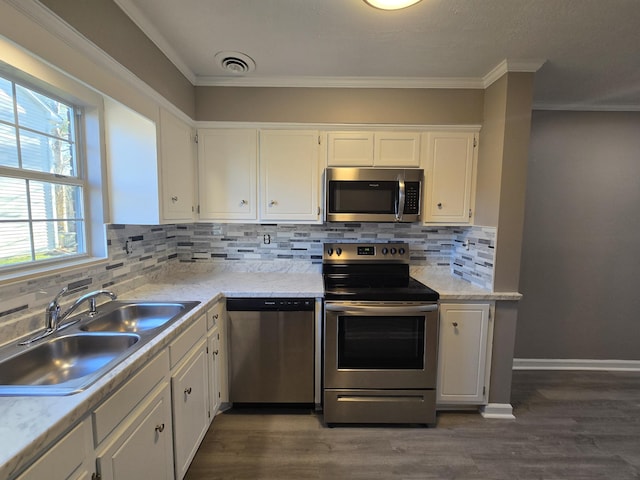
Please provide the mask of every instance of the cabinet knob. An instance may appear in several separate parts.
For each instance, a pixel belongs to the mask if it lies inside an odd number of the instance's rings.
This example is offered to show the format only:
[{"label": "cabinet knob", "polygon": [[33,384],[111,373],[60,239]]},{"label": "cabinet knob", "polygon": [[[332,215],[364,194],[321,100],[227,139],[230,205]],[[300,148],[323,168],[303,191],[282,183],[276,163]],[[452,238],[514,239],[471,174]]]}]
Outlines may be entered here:
[{"label": "cabinet knob", "polygon": [[212,353],[215,355],[218,355],[219,351],[220,350],[216,350]]},{"label": "cabinet knob", "polygon": [[163,432],[165,428],[165,424],[163,423],[159,425],[158,424],[155,428],[155,431],[159,433]]},{"label": "cabinet knob", "polygon": [[440,201],[437,205],[438,208],[441,209],[443,208],[443,205]]},{"label": "cabinet knob", "polygon": [[273,200],[272,199],[269,203],[269,206],[272,207],[277,205],[278,203],[277,201]]},{"label": "cabinet knob", "polygon": [[248,202],[247,201],[243,199],[243,200],[240,201],[240,206],[243,206],[248,204]]},{"label": "cabinet knob", "polygon": [[172,202],[175,203],[178,201],[178,196],[172,196],[171,199]]},{"label": "cabinet knob", "polygon": [[192,389],[193,388],[189,387],[185,389],[184,392],[185,395],[190,395],[192,393]]},{"label": "cabinet knob", "polygon": [[214,320],[217,320],[219,318],[219,314],[214,314],[213,317]]},{"label": "cabinet knob", "polygon": [[458,327],[458,322],[452,322],[453,327],[456,328]]}]

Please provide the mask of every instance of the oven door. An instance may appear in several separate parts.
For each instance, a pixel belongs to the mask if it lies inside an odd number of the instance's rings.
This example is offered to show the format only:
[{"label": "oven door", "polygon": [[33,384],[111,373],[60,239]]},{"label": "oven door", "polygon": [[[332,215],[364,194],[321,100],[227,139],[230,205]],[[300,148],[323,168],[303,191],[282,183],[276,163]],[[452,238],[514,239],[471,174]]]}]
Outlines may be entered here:
[{"label": "oven door", "polygon": [[436,387],[437,364],[438,312],[437,304],[393,302],[335,302],[325,301],[324,370],[325,388],[376,389],[431,389]]}]

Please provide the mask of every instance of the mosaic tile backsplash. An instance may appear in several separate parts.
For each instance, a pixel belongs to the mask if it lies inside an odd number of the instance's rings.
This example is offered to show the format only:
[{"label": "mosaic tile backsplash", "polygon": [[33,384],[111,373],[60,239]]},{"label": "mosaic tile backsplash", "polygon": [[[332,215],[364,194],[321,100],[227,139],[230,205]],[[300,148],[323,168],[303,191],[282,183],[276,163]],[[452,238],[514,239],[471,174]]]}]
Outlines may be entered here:
[{"label": "mosaic tile backsplash", "polygon": [[[153,226],[107,225],[108,263],[64,274],[45,276],[0,287],[0,344],[4,343],[3,339],[18,337],[42,327],[44,308],[62,287],[68,287],[70,297],[75,298],[86,291],[101,289],[113,289],[117,293],[132,289],[144,283],[149,276],[161,272],[172,264],[224,265],[239,268],[260,262],[278,265],[291,264],[321,268],[323,242],[405,242],[409,244],[412,265],[450,267],[453,275],[487,289],[492,289],[496,229],[484,227],[430,227],[414,224],[370,224],[340,223],[323,225],[257,224],[198,224]],[[25,320],[28,311],[32,317]]]}]

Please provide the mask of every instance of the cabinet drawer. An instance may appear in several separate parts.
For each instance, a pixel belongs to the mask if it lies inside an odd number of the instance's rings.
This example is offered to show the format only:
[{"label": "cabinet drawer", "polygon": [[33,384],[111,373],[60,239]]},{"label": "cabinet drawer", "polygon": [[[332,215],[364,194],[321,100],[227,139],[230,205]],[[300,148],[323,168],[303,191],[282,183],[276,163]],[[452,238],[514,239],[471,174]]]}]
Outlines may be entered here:
[{"label": "cabinet drawer", "polygon": [[143,399],[157,385],[163,380],[168,373],[168,352],[164,350],[116,392],[112,395],[101,405],[93,411],[94,439],[96,446],[100,444]]},{"label": "cabinet drawer", "polygon": [[206,334],[207,327],[206,322],[205,315],[203,315],[194,322],[194,323],[173,342],[169,345],[170,364],[171,368],[174,368],[196,343],[203,338]]}]

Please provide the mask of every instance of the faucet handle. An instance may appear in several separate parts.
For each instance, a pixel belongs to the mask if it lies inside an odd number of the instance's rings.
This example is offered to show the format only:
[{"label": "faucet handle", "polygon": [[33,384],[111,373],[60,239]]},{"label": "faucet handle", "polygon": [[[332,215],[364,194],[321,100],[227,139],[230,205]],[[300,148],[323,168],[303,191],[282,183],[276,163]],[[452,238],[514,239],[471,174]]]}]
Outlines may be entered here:
[{"label": "faucet handle", "polygon": [[53,303],[57,304],[60,298],[68,291],[68,287],[63,287],[61,291],[55,296],[51,303]]}]

